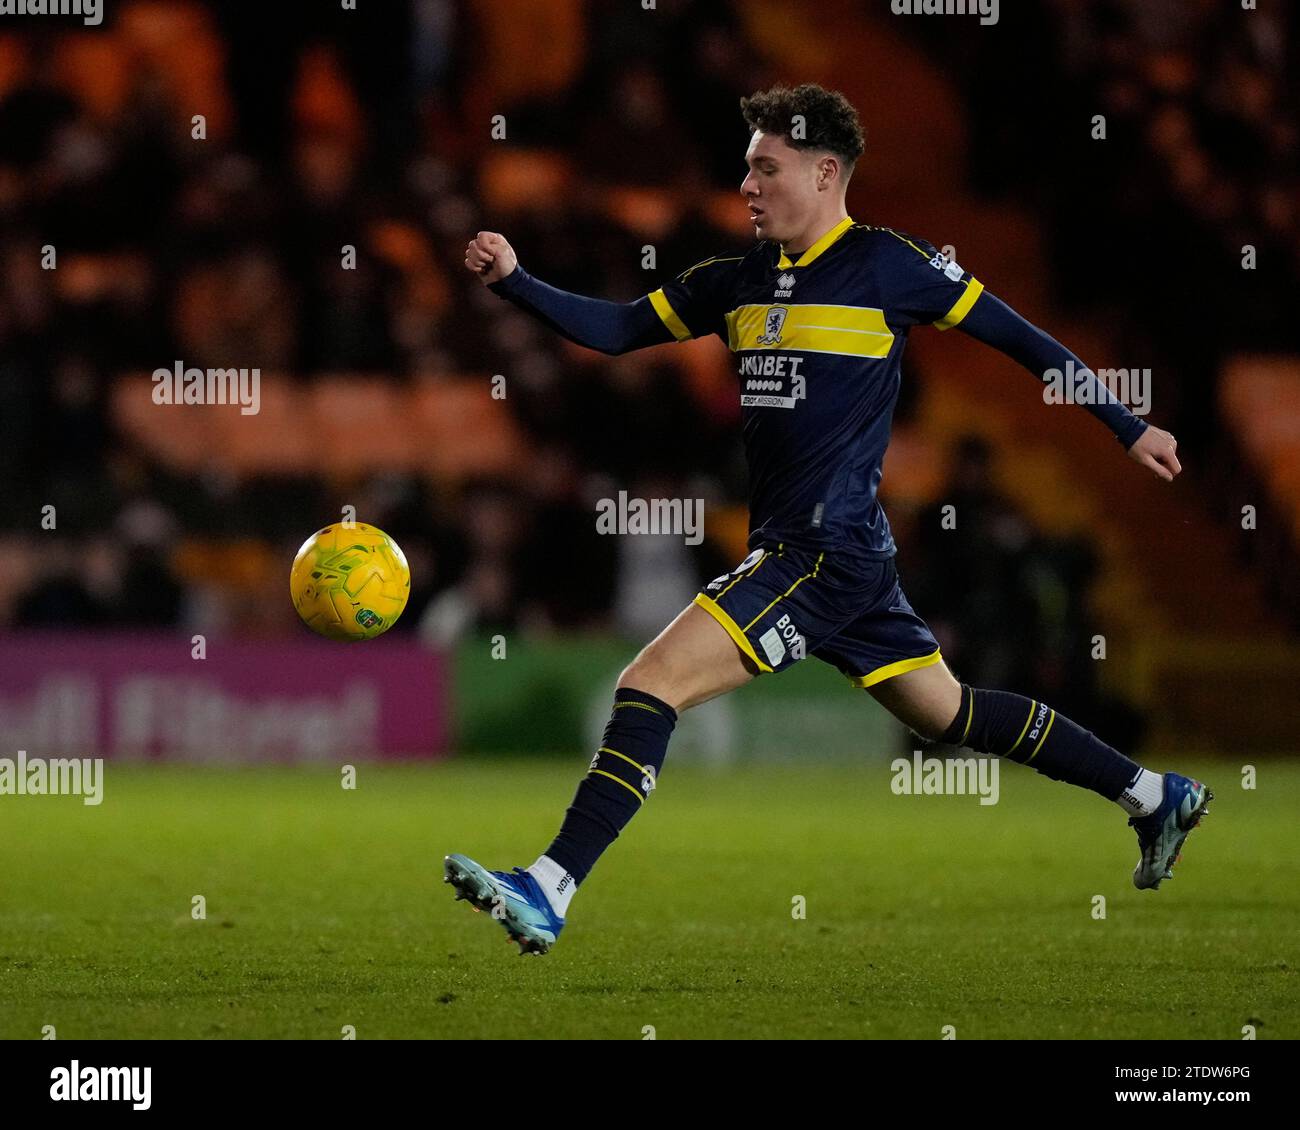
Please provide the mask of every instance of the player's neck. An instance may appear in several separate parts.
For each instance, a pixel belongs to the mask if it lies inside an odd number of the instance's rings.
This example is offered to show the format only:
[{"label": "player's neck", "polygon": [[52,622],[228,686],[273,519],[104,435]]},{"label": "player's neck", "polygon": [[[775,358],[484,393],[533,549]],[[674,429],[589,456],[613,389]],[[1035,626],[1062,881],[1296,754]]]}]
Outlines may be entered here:
[{"label": "player's neck", "polygon": [[849,217],[842,201],[836,210],[821,216],[815,221],[809,224],[800,235],[781,244],[781,251],[787,258],[794,259],[800,256],[839,224]]}]

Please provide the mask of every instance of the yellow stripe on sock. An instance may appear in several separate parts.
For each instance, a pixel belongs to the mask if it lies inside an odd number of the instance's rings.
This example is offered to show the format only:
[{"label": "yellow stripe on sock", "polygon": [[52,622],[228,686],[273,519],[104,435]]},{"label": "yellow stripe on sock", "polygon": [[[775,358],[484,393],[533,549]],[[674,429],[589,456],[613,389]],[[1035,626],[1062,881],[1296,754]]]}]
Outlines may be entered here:
[{"label": "yellow stripe on sock", "polygon": [[968,708],[968,719],[964,730],[957,744],[960,746],[964,744],[968,736],[973,719],[973,707],[974,691],[972,687],[970,696],[970,700]]},{"label": "yellow stripe on sock", "polygon": [[615,755],[634,767],[642,773],[646,772],[645,767],[637,763],[633,760],[620,752],[603,746],[599,748],[598,752],[606,752]]},{"label": "yellow stripe on sock", "polygon": [[626,707],[634,707],[644,709],[656,714],[656,715],[663,716],[661,711],[651,705],[634,701],[623,701],[615,703],[613,710]]},{"label": "yellow stripe on sock", "polygon": [[1020,735],[1013,746],[1007,752],[1004,756],[1009,757],[1019,745],[1028,729],[1038,705],[1037,701],[1032,701],[1030,711]]},{"label": "yellow stripe on sock", "polygon": [[644,802],[644,798],[638,790],[620,778],[614,775],[599,769],[594,769],[590,772],[605,776],[626,788],[637,798],[639,802]]}]

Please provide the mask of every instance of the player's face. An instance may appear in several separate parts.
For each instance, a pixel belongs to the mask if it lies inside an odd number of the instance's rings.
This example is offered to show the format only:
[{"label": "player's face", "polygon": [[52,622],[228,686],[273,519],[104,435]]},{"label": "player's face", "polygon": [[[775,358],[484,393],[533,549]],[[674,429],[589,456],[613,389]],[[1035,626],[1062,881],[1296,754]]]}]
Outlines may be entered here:
[{"label": "player's face", "polygon": [[814,218],[818,202],[816,183],[818,175],[817,160],[813,153],[790,147],[782,136],[754,131],[745,157],[749,170],[740,189],[749,207],[757,238],[785,242],[805,231],[810,220]]}]

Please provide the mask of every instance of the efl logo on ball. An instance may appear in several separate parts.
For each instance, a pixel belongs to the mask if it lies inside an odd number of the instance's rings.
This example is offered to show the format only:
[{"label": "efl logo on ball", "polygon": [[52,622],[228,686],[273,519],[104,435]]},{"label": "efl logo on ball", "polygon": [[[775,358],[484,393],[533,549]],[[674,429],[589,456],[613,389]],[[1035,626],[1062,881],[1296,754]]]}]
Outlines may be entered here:
[{"label": "efl logo on ball", "polygon": [[340,523],[324,528],[308,538],[296,555],[291,572],[291,594],[296,611],[308,627],[329,639],[355,641],[375,638],[390,628],[403,611],[410,593],[410,576],[408,562],[398,545],[383,531],[361,522],[346,526]]}]

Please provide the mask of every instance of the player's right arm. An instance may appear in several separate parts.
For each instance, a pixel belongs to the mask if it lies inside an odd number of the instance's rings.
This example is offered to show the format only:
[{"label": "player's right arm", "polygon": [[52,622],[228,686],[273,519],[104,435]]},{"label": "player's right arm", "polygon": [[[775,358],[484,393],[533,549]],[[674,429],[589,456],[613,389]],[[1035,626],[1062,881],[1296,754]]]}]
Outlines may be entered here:
[{"label": "player's right arm", "polygon": [[672,340],[672,336],[646,296],[631,303],[619,303],[586,297],[555,288],[530,275],[519,265],[513,249],[500,233],[480,232],[467,248],[465,263],[495,293],[513,303],[576,344],[610,355],[616,355]]},{"label": "player's right arm", "polygon": [[725,331],[718,302],[719,286],[728,272],[720,264],[734,265],[739,260],[709,260],[689,270],[664,287],[631,303],[618,303],[577,295],[551,286],[525,272],[507,241],[499,233],[481,232],[468,244],[465,263],[493,292],[517,305],[572,342],[613,356],[649,346]]}]

